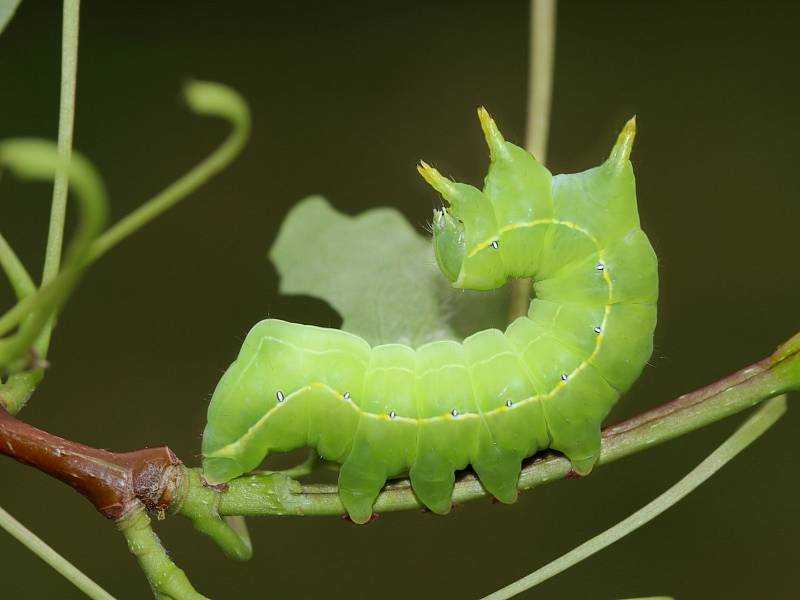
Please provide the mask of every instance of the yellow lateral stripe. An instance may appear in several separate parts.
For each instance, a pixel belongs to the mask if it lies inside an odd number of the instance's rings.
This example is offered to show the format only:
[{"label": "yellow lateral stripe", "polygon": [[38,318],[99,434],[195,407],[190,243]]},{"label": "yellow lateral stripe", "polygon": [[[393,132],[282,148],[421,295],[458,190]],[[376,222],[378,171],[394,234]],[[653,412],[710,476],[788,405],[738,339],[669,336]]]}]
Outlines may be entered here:
[{"label": "yellow lateral stripe", "polygon": [[513,223],[505,226],[500,229],[497,236],[492,236],[481,242],[477,243],[473,249],[467,256],[470,258],[482,251],[484,251],[491,247],[491,243],[504,234],[504,233],[518,229],[527,228],[542,225],[558,225],[577,230],[587,236],[595,245],[600,252],[603,249],[597,240],[589,231],[573,222],[555,219],[537,219],[532,221],[523,223]]}]

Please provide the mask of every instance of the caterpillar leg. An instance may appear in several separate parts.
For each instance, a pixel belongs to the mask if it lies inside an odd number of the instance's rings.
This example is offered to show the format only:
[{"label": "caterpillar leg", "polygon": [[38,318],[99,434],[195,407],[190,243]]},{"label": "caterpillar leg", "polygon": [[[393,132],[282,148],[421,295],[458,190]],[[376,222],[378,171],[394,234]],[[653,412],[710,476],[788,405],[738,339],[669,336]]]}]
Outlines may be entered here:
[{"label": "caterpillar leg", "polygon": [[523,459],[550,445],[550,440],[542,406],[538,400],[526,399],[516,404],[512,403],[501,409],[484,416],[483,426],[479,437],[478,454],[473,461],[473,466],[485,488],[499,500],[508,503],[515,502],[517,495],[517,487]]},{"label": "caterpillar leg", "polygon": [[452,496],[455,478],[454,470],[449,460],[440,454],[434,446],[419,450],[415,461],[409,471],[410,478],[413,490],[421,502],[434,513],[443,515],[449,513],[452,503]]},{"label": "caterpillar leg", "polygon": [[510,504],[515,502],[518,496],[517,485],[521,469],[521,462],[524,456],[514,449],[504,448],[497,444],[487,426],[480,430],[476,454],[472,460],[472,465],[485,489],[501,502]]},{"label": "caterpillar leg", "polygon": [[373,513],[373,505],[387,478],[384,464],[374,460],[369,452],[365,452],[362,445],[361,449],[355,448],[341,467],[338,481],[339,495],[349,516],[354,523],[361,524],[369,522]]},{"label": "caterpillar leg", "polygon": [[587,364],[556,396],[543,402],[547,423],[552,440],[551,447],[563,453],[571,461],[573,470],[580,476],[589,474],[599,458],[601,446],[600,425],[612,403],[609,399],[616,397],[617,393],[603,378],[593,366]]},{"label": "caterpillar leg", "polygon": [[561,452],[571,461],[574,472],[581,476],[589,475],[599,458],[601,449],[600,421],[595,422],[583,421],[576,422],[565,419],[555,418],[551,420],[551,413],[547,414],[553,433],[552,448]]},{"label": "caterpillar leg", "polygon": [[[455,477],[454,471],[465,468],[469,463],[471,451],[475,446],[478,422],[472,385],[462,345],[452,341],[441,341],[423,345],[417,352],[417,377],[416,384],[418,415],[420,421],[414,459],[410,464],[409,473],[413,490],[421,502],[433,512],[446,515],[450,510]],[[469,412],[467,417],[459,416]]]},{"label": "caterpillar leg", "polygon": [[353,439],[352,449],[342,464],[339,475],[339,491],[340,497],[353,522],[361,524],[370,520],[373,505],[381,489],[389,477],[406,472],[413,461],[417,443],[417,424],[414,419],[400,418],[395,414],[379,414],[362,412],[359,418],[357,430]]},{"label": "caterpillar leg", "polygon": [[563,453],[571,462],[573,471],[580,476],[589,475],[600,456],[601,441],[599,427],[590,433],[581,433],[586,439],[582,444],[573,444],[563,443],[559,445],[554,444],[553,448]]}]

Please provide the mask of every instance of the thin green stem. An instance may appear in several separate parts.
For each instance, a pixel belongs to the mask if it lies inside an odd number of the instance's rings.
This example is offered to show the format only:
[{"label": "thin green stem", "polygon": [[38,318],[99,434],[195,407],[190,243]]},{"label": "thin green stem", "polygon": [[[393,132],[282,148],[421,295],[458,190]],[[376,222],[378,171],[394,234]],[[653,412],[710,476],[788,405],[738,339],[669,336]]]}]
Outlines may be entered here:
[{"label": "thin green stem", "polygon": [[[72,151],[77,73],[80,0],[64,0],[63,8],[62,31],[61,80],[58,137],[58,153],[60,166],[55,175],[51,207],[50,221],[42,277],[42,286],[55,279],[59,271],[61,260],[69,183],[68,172]],[[41,357],[46,357],[55,319],[54,314],[49,320],[36,343],[36,348]]]},{"label": "thin green stem", "polygon": [[[0,317],[0,335],[7,333],[23,322],[16,335],[0,341],[0,366],[4,366],[25,352],[65,301],[85,267],[119,242],[175,204],[229,164],[241,150],[250,135],[250,114],[246,102],[231,88],[217,83],[196,81],[185,85],[184,95],[188,105],[197,114],[224,118],[232,124],[232,132],[220,147],[185,175],[98,237],[99,230],[94,227],[105,222],[105,195],[100,181],[87,162],[75,154],[68,167],[83,211],[81,222],[70,251],[65,266],[54,280],[43,286],[37,293],[26,297]],[[42,142],[30,140],[10,140],[0,145],[0,162],[4,161],[21,176],[36,178],[52,177],[51,168],[60,164]],[[32,376],[11,375],[13,380],[0,385],[0,400],[12,414],[16,414],[31,395],[43,375],[42,369],[35,369]],[[87,206],[86,202],[96,200],[102,194],[103,205]],[[85,247],[87,229],[91,229],[91,246]],[[37,346],[41,358],[46,346]],[[95,185],[89,185],[88,175],[92,175]]]},{"label": "thin green stem", "polygon": [[82,156],[75,154],[66,168],[53,143],[46,141],[28,138],[9,139],[0,143],[0,164],[7,166],[11,172],[22,178],[38,180],[51,180],[60,169],[67,168],[69,185],[73,187],[80,210],[81,219],[69,248],[63,268],[56,278],[44,285],[35,293],[22,299],[19,303],[0,318],[0,333],[6,333],[10,328],[19,324],[19,329],[14,335],[0,340],[0,365],[7,367],[20,358],[28,351],[74,288],[86,264],[86,258],[90,245],[104,226],[107,212],[107,201],[102,181],[92,165]]},{"label": "thin green stem", "polygon": [[144,508],[140,503],[133,507],[117,522],[117,526],[126,539],[130,551],[137,559],[148,580],[156,600],[209,600],[194,589],[184,572],[172,562],[163,546],[151,527],[151,521]]},{"label": "thin green stem", "polygon": [[752,416],[730,437],[695,468],[681,480],[648,504],[619,523],[529,575],[485,597],[484,600],[506,600],[545,581],[591,556],[626,536],[652,520],[697,488],[744,449],[766,432],[786,411],[786,396],[780,396],[769,401]]},{"label": "thin green stem", "polygon": [[324,461],[314,449],[310,449],[307,458],[302,462],[294,466],[287,469],[275,471],[276,470],[261,470],[253,471],[253,473],[266,474],[272,474],[279,473],[291,478],[298,478],[310,475],[316,471],[319,467],[325,467],[334,466],[338,469],[338,465]]},{"label": "thin green stem", "polygon": [[64,577],[90,598],[97,600],[114,600],[114,598],[97,584],[89,578],[32,532],[20,523],[5,510],[0,507],[0,526],[21,543]]},{"label": "thin green stem", "polygon": [[[791,391],[800,391],[800,344],[788,344],[774,355],[706,387],[604,430],[599,465],[604,465],[688,433],[753,406],[766,399]],[[246,475],[229,482],[227,491],[220,494],[218,514],[252,516],[279,515],[303,516],[316,515],[339,515],[345,512],[338,495],[336,486],[317,484],[302,485],[283,473]],[[526,490],[566,477],[571,471],[570,462],[562,456],[550,453],[531,460],[522,470],[518,485],[519,489]],[[406,479],[387,486],[378,497],[374,508],[377,513],[422,508]],[[489,496],[476,477],[468,475],[456,482],[453,497],[454,504]]]},{"label": "thin green stem", "polygon": [[0,406],[3,406],[10,414],[16,414],[27,402],[44,376],[44,369],[40,367],[31,370],[18,372],[9,376],[7,380],[0,385]]},{"label": "thin green stem", "polygon": [[541,164],[546,164],[552,96],[556,31],[557,0],[531,0],[530,15],[530,29],[532,33],[529,40],[529,67],[527,117],[525,147]]},{"label": "thin green stem", "polygon": [[184,468],[181,477],[180,499],[171,507],[173,511],[190,519],[196,530],[211,538],[222,550],[226,556],[234,560],[245,561],[250,559],[252,555],[252,545],[244,520],[241,516],[229,516],[224,519],[220,516],[218,509],[221,495],[211,488],[204,485],[198,470],[189,470]]},{"label": "thin green stem", "polygon": [[[529,63],[525,148],[542,164],[546,164],[552,94],[556,31],[556,16],[557,0],[531,0],[530,13]],[[520,316],[527,314],[530,299],[531,279],[519,279],[512,282],[509,316],[511,321]]]},{"label": "thin green stem", "polygon": [[[59,302],[63,302],[70,291],[70,280],[77,280],[78,273],[64,277],[59,285],[55,282],[60,267],[67,198],[69,166],[71,157],[74,122],[80,4],[80,0],[64,0],[62,23],[62,49],[58,144],[59,164],[55,176],[51,208],[50,222],[42,278],[43,287],[47,286],[50,290],[40,290],[41,294],[35,294],[35,284],[4,239],[0,235],[0,261],[14,288],[18,298],[31,300],[31,305],[24,306],[18,305],[11,310],[11,321],[17,323],[27,316],[26,331],[16,336],[9,351],[18,352],[20,347],[36,341],[36,350],[43,361],[46,355]],[[15,413],[23,407],[45,374],[42,368],[35,368],[30,371],[12,374],[8,380],[0,386],[2,397],[0,403],[4,403],[9,411]],[[32,312],[35,307],[39,310],[38,315]]]},{"label": "thin green stem", "polygon": [[2,234],[0,234],[0,265],[8,278],[18,299],[21,299],[32,294],[36,289],[35,285],[28,272]]},{"label": "thin green stem", "polygon": [[242,98],[232,89],[220,84],[199,81],[188,83],[183,92],[190,107],[198,114],[225,118],[232,124],[233,129],[224,143],[187,173],[106,231],[96,240],[91,249],[89,260],[94,261],[118,243],[173,206],[230,164],[233,159],[240,153],[249,136],[250,128],[250,116],[248,107]]}]

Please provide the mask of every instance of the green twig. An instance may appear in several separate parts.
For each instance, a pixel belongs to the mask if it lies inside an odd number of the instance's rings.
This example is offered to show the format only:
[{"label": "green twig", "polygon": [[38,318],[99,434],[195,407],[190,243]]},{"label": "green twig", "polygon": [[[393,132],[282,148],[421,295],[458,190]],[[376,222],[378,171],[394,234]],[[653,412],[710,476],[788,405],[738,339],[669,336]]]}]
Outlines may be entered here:
[{"label": "green twig", "polygon": [[44,368],[40,367],[10,375],[7,380],[0,385],[0,406],[5,407],[8,412],[15,414],[25,405],[38,385],[44,377]]},{"label": "green twig", "polygon": [[[221,146],[188,173],[95,239],[94,232],[87,251],[81,243],[85,240],[76,236],[70,256],[78,254],[77,248],[83,253],[77,269],[63,268],[57,278],[46,285],[35,294],[25,298],[0,318],[0,334],[5,333],[24,320],[25,333],[0,342],[0,363],[25,352],[31,341],[49,322],[48,317],[54,315],[76,282],[81,270],[90,262],[98,258],[112,247],[185,197],[230,163],[241,150],[249,136],[250,116],[246,103],[234,90],[224,85],[208,82],[191,82],[185,86],[184,93],[188,105],[197,114],[224,118],[232,124],[233,130]],[[0,386],[0,396],[8,411],[15,415],[26,402],[44,375],[42,369],[37,368],[30,372],[16,373],[5,383]],[[70,172],[86,170],[84,162],[75,156],[69,166]],[[105,210],[103,206],[103,211],[93,216],[104,218]],[[77,192],[81,191],[82,181],[77,181]],[[31,176],[43,177],[42,172]]]},{"label": "green twig", "polygon": [[91,599],[98,600],[114,600],[114,598],[97,584],[89,578],[32,532],[16,520],[5,509],[0,508],[0,526],[21,543],[73,584]]},{"label": "green twig", "polygon": [[[555,49],[556,25],[556,0],[531,0],[530,13],[529,62],[525,148],[542,164],[546,164],[553,80],[553,68]],[[527,314],[530,299],[531,283],[530,279],[520,279],[512,281],[509,316],[511,321],[520,316]]]},{"label": "green twig", "polygon": [[[61,83],[59,117],[58,150],[62,165],[55,178],[48,236],[42,280],[44,284],[54,280],[58,272],[62,248],[68,183],[67,175],[72,145],[74,116],[79,22],[79,0],[65,0],[63,8]],[[10,411],[16,412],[25,404],[45,374],[42,368],[35,368],[30,371],[12,374],[9,379],[0,386],[4,402]],[[33,297],[35,286],[31,278],[4,239],[0,235],[0,261],[14,288],[18,299]],[[53,315],[45,321],[36,349],[43,361],[47,352],[54,319]],[[35,331],[38,326],[35,322],[29,331]]]},{"label": "green twig", "polygon": [[[61,260],[69,181],[68,172],[72,151],[74,125],[78,51],[80,0],[64,0],[62,23],[61,81],[59,112],[58,141],[58,154],[60,166],[55,175],[51,207],[50,221],[42,277],[43,286],[55,279],[59,271]],[[53,315],[42,332],[36,345],[39,356],[46,357],[55,319]]]},{"label": "green twig", "polygon": [[298,478],[307,476],[312,474],[318,469],[322,467],[338,470],[339,466],[338,464],[323,460],[314,449],[310,449],[307,458],[302,462],[290,468],[281,470],[256,470],[251,472],[254,473],[269,475],[278,473],[291,478]]},{"label": "green twig", "polygon": [[[800,343],[784,345],[776,354],[706,387],[604,430],[599,464],[604,465],[675,438],[748,408],[768,398],[791,391],[800,391]],[[228,483],[228,490],[220,494],[218,514],[252,516],[279,515],[305,516],[312,515],[339,515],[345,512],[334,485],[313,484],[303,485],[282,473],[245,475]],[[518,485],[519,489],[525,490],[566,477],[571,469],[569,460],[560,455],[550,453],[529,461],[522,471]],[[386,486],[374,504],[377,513],[422,508],[406,479]],[[453,503],[488,497],[487,493],[474,476],[468,475],[456,482],[453,497]]]},{"label": "green twig", "polygon": [[94,261],[115,245],[170,208],[194,191],[227,166],[241,151],[249,136],[250,128],[250,114],[247,105],[242,97],[228,86],[210,82],[194,81],[187,84],[184,89],[184,96],[191,109],[200,115],[221,117],[229,121],[233,128],[225,142],[190,171],[114,225],[95,241],[90,252],[90,260]]},{"label": "green twig", "polygon": [[190,519],[197,530],[211,538],[222,550],[227,557],[244,562],[252,557],[252,546],[245,522],[240,516],[230,516],[224,521],[218,511],[221,495],[203,484],[199,471],[185,469],[181,478],[182,488],[179,492],[180,500],[173,504],[172,510],[177,513]]},{"label": "green twig", "polygon": [[557,0],[531,0],[530,17],[529,61],[528,98],[527,107],[525,148],[542,164],[546,164],[552,96],[556,29]]},{"label": "green twig", "polygon": [[42,284],[53,280],[57,274],[60,266],[68,188],[68,166],[71,158],[74,127],[75,103],[77,76],[80,0],[65,0],[63,6],[62,33],[61,78],[58,135],[58,156],[63,167],[57,171],[54,181],[48,237],[42,279]]},{"label": "green twig", "polygon": [[0,234],[0,265],[8,278],[15,293],[18,299],[21,299],[32,294],[36,288],[31,277],[15,253],[2,234]]},{"label": "green twig", "polygon": [[117,526],[126,539],[129,549],[136,557],[149,582],[154,595],[157,600],[209,600],[195,590],[184,573],[170,558],[151,527],[149,517],[141,503],[132,508],[117,522]]},{"label": "green twig", "polygon": [[13,335],[0,340],[0,365],[7,367],[25,354],[47,325],[48,321],[66,300],[76,284],[86,264],[86,258],[90,245],[104,226],[107,209],[107,201],[102,183],[94,168],[86,159],[76,154],[68,165],[64,164],[53,144],[47,141],[29,138],[9,139],[0,143],[0,164],[7,166],[12,173],[23,178],[37,180],[51,180],[60,169],[67,168],[69,183],[73,188],[82,214],[63,268],[56,278],[44,285],[37,292],[22,299],[15,306],[0,317],[0,334],[5,333],[18,324],[20,329]]},{"label": "green twig", "polygon": [[658,497],[616,525],[527,576],[485,597],[484,600],[505,600],[541,583],[609,546],[655,518],[697,488],[773,425],[786,412],[786,396],[780,396],[769,401],[744,423],[737,431],[680,481]]},{"label": "green twig", "polygon": [[306,460],[288,469],[281,471],[283,474],[289,477],[296,478],[307,476],[312,474],[317,468],[324,463],[318,453],[314,449],[310,449]]},{"label": "green twig", "polygon": [[[9,140],[0,144],[0,163],[5,163],[18,175],[33,178],[48,178],[61,169],[68,169],[70,184],[75,186],[81,205],[83,218],[70,255],[70,268],[65,267],[56,279],[46,284],[34,295],[21,301],[0,318],[0,334],[8,331],[32,312],[40,320],[49,316],[39,303],[48,302],[55,305],[53,298],[63,299],[62,286],[55,285],[64,280],[74,283],[76,276],[88,261],[94,260],[114,245],[160,214],[198,187],[232,160],[247,139],[249,130],[249,110],[239,95],[228,87],[208,82],[191,82],[184,90],[187,103],[196,113],[227,118],[235,127],[225,143],[190,172],[94,240],[104,222],[106,205],[104,192],[98,176],[90,165],[76,155],[66,167],[61,156],[55,155],[47,142],[31,140]],[[8,359],[9,350],[3,352],[3,345],[9,346],[9,339],[0,342],[0,363]],[[23,341],[15,340],[14,353],[19,353]],[[32,326],[27,329],[38,329]]]}]

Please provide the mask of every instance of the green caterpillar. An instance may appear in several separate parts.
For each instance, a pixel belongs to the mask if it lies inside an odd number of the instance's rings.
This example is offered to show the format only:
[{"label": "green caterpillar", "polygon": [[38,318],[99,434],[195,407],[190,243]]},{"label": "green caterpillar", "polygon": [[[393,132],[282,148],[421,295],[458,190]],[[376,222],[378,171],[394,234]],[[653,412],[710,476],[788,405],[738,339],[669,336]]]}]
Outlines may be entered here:
[{"label": "green caterpillar", "polygon": [[549,447],[565,453],[577,474],[589,474],[600,454],[600,424],[619,397],[636,379],[651,354],[658,290],[657,259],[639,223],[630,155],[635,134],[635,120],[629,120],[604,164],[581,173],[553,176],[526,151],[505,141],[487,111],[479,108],[479,118],[492,158],[483,190],[449,180],[422,162],[419,171],[450,205],[433,213],[433,243],[439,268],[455,287],[485,290],[502,286],[509,277],[533,277],[535,296],[527,316],[516,319],[504,332],[494,329],[478,332],[462,342],[436,341],[415,349],[395,343],[371,347],[361,338],[342,331],[267,319],[253,326],[239,354],[214,391],[203,439],[203,471],[209,484],[225,482],[257,467],[268,453],[312,446],[326,459],[340,463],[339,495],[353,522],[368,522],[375,499],[388,478],[407,473],[418,499],[433,512],[444,514],[450,510],[455,471],[472,466],[486,490],[504,503],[515,502],[522,459]]}]

